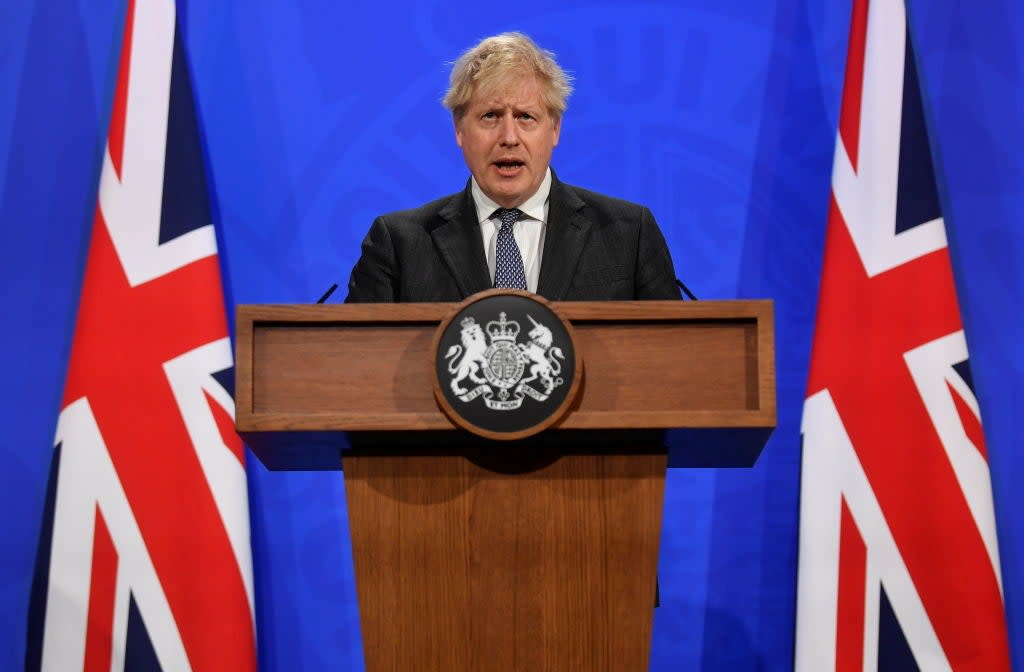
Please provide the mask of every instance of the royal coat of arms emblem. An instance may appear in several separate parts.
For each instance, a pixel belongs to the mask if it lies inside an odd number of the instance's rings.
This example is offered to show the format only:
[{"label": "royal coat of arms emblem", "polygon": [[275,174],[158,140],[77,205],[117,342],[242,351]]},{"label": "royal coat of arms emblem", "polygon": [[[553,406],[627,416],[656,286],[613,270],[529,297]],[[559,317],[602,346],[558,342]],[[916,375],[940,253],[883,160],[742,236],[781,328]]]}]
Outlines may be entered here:
[{"label": "royal coat of arms emblem", "polygon": [[580,387],[582,362],[575,346],[572,326],[544,298],[519,290],[496,290],[478,293],[462,303],[439,327],[432,350],[435,376],[434,394],[442,411],[459,427],[489,439],[512,440],[531,436],[551,426],[567,413]]},{"label": "royal coat of arms emblem", "polygon": [[510,320],[505,312],[501,312],[497,320],[490,321],[482,328],[475,318],[468,316],[461,320],[460,343],[451,346],[446,352],[447,370],[452,376],[449,382],[450,389],[461,402],[468,403],[481,397],[488,409],[499,411],[517,410],[527,397],[540,402],[547,401],[554,389],[565,383],[560,375],[565,357],[560,347],[554,346],[552,330],[528,314],[527,319],[533,324],[524,343],[517,342],[522,328],[518,321]]}]

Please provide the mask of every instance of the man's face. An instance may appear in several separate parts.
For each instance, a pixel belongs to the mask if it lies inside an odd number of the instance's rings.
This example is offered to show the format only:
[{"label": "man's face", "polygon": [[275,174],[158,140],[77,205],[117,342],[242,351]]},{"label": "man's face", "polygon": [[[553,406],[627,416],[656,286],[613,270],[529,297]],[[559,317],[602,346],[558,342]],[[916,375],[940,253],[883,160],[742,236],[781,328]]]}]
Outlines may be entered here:
[{"label": "man's face", "polygon": [[483,192],[502,207],[515,207],[537,192],[549,165],[553,148],[557,145],[560,125],[543,104],[537,83],[532,76],[511,82],[483,95],[474,92],[462,116],[455,124],[456,139],[463,152],[466,163]]}]

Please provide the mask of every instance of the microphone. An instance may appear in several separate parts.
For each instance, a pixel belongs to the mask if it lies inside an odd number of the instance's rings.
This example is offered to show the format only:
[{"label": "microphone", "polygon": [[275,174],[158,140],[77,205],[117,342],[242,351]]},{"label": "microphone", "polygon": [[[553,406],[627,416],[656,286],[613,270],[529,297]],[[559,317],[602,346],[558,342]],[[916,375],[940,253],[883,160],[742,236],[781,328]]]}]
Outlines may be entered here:
[{"label": "microphone", "polygon": [[320,298],[316,303],[319,304],[323,304],[334,292],[338,287],[338,283],[334,283],[327,290]]},{"label": "microphone", "polygon": [[697,301],[697,298],[681,280],[677,278],[674,279],[676,283],[682,290],[690,300]]}]

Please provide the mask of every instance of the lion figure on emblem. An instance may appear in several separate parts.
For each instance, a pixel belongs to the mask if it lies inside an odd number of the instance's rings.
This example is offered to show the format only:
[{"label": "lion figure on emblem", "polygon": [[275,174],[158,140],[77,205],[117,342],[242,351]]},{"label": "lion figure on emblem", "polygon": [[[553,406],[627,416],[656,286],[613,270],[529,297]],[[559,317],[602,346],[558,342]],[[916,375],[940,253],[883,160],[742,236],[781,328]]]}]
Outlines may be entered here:
[{"label": "lion figure on emblem", "polygon": [[544,387],[544,394],[550,394],[555,386],[562,383],[561,379],[554,379],[561,371],[561,363],[557,360],[565,358],[559,347],[552,347],[553,337],[550,329],[527,315],[534,327],[527,334],[529,341],[524,344],[519,344],[520,349],[529,361],[528,374],[520,382],[520,387],[529,382],[539,379]]},{"label": "lion figure on emblem", "polygon": [[459,384],[467,378],[477,384],[486,384],[487,380],[480,373],[486,362],[484,355],[487,348],[487,341],[482,329],[471,316],[461,321],[461,345],[454,345],[450,347],[445,356],[449,363],[448,368],[449,373],[456,374],[449,384],[454,394],[461,395],[465,394],[469,391],[462,388]]}]

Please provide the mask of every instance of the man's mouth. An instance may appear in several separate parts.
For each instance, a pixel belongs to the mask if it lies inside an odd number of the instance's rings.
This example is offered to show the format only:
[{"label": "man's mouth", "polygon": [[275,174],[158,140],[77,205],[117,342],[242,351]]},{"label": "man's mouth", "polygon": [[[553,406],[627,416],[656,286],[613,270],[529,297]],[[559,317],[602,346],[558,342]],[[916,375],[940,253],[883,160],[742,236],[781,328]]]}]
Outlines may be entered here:
[{"label": "man's mouth", "polygon": [[493,163],[500,175],[509,177],[517,175],[524,167],[524,162],[516,159],[502,159]]}]

